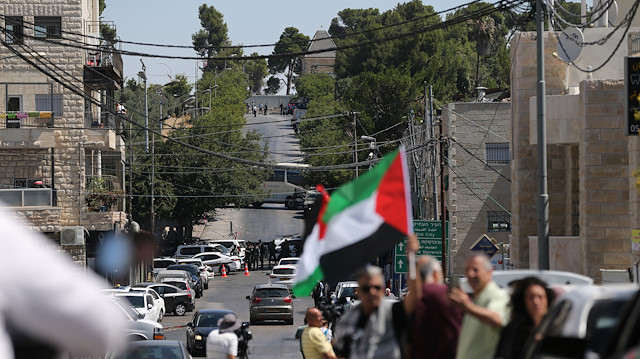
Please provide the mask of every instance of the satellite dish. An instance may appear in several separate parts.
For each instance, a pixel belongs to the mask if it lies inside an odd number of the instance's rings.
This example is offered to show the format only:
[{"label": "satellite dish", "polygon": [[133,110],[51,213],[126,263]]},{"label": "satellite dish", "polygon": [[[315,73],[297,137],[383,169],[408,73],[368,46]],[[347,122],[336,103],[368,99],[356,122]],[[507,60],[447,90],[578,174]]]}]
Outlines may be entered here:
[{"label": "satellite dish", "polygon": [[562,31],[559,35],[557,47],[557,52],[560,59],[567,63],[571,63],[575,61],[580,55],[582,51],[583,47],[581,44],[584,43],[584,36],[582,32],[579,28],[574,27],[570,27],[562,30]]},{"label": "satellite dish", "polygon": [[616,20],[617,20],[618,14],[618,9],[617,2],[613,1],[610,6],[608,12],[608,24],[613,27]]}]

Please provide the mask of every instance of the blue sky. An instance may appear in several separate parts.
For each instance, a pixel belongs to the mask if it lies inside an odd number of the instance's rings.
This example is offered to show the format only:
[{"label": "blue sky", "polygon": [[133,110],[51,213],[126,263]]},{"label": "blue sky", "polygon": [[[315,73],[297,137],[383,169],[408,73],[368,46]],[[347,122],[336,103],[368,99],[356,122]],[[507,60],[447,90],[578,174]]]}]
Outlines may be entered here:
[{"label": "blue sky", "polygon": [[[339,11],[348,8],[378,8],[381,12],[394,8],[399,1],[383,0],[350,0],[346,1],[328,0],[314,2],[303,0],[294,6],[295,2],[279,0],[226,0],[214,2],[207,2],[223,14],[229,30],[229,36],[233,44],[267,44],[276,43],[285,27],[293,26],[310,37],[321,28],[326,30]],[[102,15],[104,21],[113,21],[122,40],[153,43],[185,45],[191,45],[191,35],[201,28],[197,14],[197,9],[204,1],[182,0],[106,0],[107,7]],[[196,71],[195,61],[143,58],[150,83],[165,83],[170,81],[169,76],[184,72],[192,82]],[[195,56],[195,51],[188,49],[165,49],[127,45],[123,45],[123,49],[133,51],[181,56]],[[141,70],[140,57],[124,56],[124,72],[126,77],[133,77]],[[472,0],[432,0],[422,2],[431,5],[438,11],[445,10]],[[246,49],[245,53],[256,51],[262,54],[269,54],[272,48]]]}]

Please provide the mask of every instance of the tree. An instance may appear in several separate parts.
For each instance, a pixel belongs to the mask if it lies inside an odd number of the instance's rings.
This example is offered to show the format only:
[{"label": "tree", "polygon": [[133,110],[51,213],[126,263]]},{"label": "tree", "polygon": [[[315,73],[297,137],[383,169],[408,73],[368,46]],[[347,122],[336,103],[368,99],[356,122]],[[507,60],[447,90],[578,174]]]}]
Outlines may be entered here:
[{"label": "tree", "polygon": [[234,49],[221,49],[221,47],[231,46],[231,43],[228,37],[228,28],[223,19],[223,14],[216,10],[215,7],[202,4],[198,10],[198,15],[202,28],[197,32],[192,35],[192,39],[195,50],[199,55],[209,60],[203,70],[210,71],[217,67],[221,66],[220,60],[212,61],[213,58],[222,54],[230,55]]},{"label": "tree", "polygon": [[281,79],[275,76],[271,76],[267,81],[267,86],[264,90],[265,94],[270,94],[272,95],[277,93],[280,89],[280,85]]},{"label": "tree", "polygon": [[[267,61],[264,59],[258,59],[254,60],[250,60],[245,62],[244,71],[248,79],[250,88],[252,93],[257,94],[261,94],[262,88],[264,83],[264,79],[268,74],[268,70]],[[250,55],[253,56],[258,56],[258,52],[255,52]]]},{"label": "tree", "polygon": [[[298,28],[292,27],[287,27],[284,30],[274,48],[273,55],[280,55],[305,51],[308,47],[310,39],[309,37],[299,32]],[[300,74],[301,70],[302,56],[281,56],[269,58],[268,65],[271,74],[275,75],[280,73],[284,73],[286,78],[287,86],[286,94],[289,95],[291,90],[291,86],[293,82],[294,76]]]}]

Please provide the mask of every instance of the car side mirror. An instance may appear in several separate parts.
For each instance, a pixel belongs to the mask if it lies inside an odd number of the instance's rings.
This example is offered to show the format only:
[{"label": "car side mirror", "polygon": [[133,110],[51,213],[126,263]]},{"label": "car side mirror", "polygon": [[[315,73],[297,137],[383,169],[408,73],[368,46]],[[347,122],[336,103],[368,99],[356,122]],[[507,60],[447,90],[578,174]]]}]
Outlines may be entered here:
[{"label": "car side mirror", "polygon": [[150,310],[153,308],[153,304],[149,303],[148,305],[147,303],[147,309]]},{"label": "car side mirror", "polygon": [[246,299],[249,300],[251,299],[250,296],[246,296]]},{"label": "car side mirror", "polygon": [[187,323],[188,328],[189,327],[193,327],[194,326],[192,322],[188,322],[190,323]]},{"label": "car side mirror", "polygon": [[296,296],[292,294],[289,296],[293,299],[296,299]]}]

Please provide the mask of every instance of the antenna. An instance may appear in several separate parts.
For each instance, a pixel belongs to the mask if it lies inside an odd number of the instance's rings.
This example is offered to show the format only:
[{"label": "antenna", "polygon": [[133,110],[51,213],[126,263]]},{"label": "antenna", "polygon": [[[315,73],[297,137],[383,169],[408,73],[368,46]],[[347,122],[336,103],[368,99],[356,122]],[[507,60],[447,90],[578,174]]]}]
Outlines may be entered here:
[{"label": "antenna", "polygon": [[567,63],[572,63],[580,57],[583,47],[581,44],[584,42],[584,36],[582,32],[579,28],[574,27],[570,27],[562,30],[562,31],[559,35],[557,47],[557,53],[561,60]]}]

